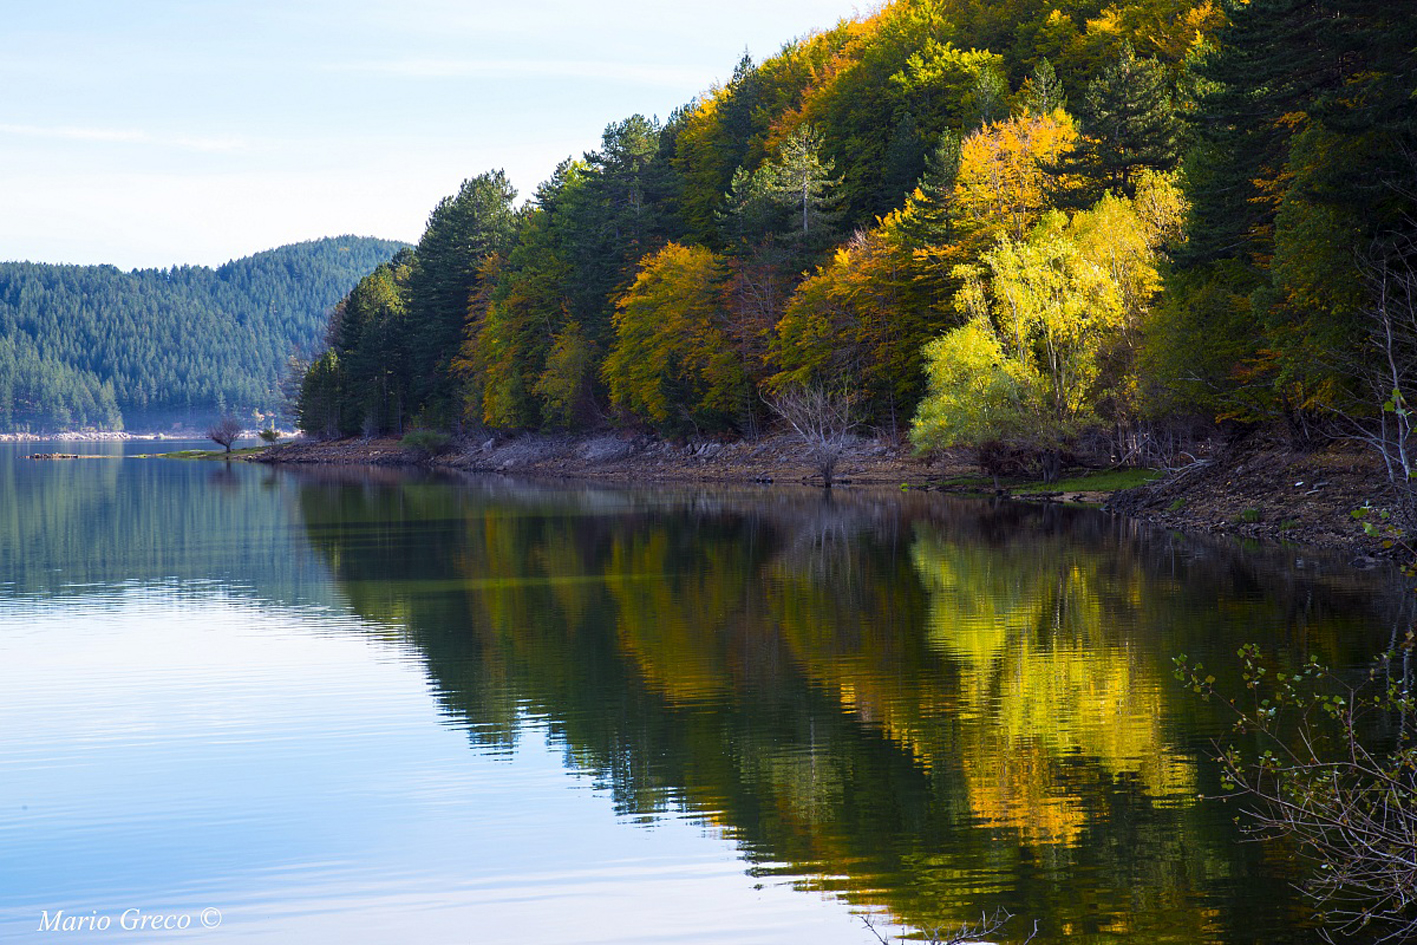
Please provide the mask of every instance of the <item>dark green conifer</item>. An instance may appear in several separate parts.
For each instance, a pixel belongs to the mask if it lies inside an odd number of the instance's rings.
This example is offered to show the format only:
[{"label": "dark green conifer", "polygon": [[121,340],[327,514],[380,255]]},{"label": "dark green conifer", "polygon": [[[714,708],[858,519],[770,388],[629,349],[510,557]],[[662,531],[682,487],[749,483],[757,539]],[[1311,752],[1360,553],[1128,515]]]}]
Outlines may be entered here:
[{"label": "dark green conifer", "polygon": [[1067,101],[1063,85],[1052,65],[1047,58],[1043,58],[1037,64],[1020,91],[1020,105],[1030,113],[1038,115],[1049,114],[1058,108],[1066,108]]},{"label": "dark green conifer", "polygon": [[488,256],[508,252],[515,234],[517,220],[513,205],[516,194],[503,171],[496,170],[465,181],[456,195],[444,198],[433,211],[418,246],[410,278],[409,335],[412,411],[428,408],[440,421],[451,422],[453,386],[449,364],[461,345],[470,298],[477,285],[479,267]]},{"label": "dark green conifer", "polygon": [[953,241],[954,193],[960,167],[961,153],[961,138],[955,131],[947,130],[940,136],[935,147],[926,159],[925,171],[919,182],[920,199],[910,219],[910,238],[922,244],[947,244]]},{"label": "dark green conifer", "polygon": [[1088,84],[1080,111],[1082,141],[1072,157],[1074,169],[1081,170],[1093,179],[1091,199],[1104,189],[1131,196],[1134,192],[1136,174],[1143,169],[1168,170],[1176,165],[1179,155],[1182,126],[1178,119],[1165,70],[1154,58],[1137,58],[1130,44],[1124,43],[1118,58]]}]

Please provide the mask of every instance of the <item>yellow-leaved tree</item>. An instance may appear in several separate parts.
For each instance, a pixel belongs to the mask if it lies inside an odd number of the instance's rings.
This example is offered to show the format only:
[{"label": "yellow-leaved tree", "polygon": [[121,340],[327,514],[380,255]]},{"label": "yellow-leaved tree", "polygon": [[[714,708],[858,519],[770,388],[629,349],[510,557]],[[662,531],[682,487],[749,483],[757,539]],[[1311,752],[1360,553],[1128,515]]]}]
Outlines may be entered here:
[{"label": "yellow-leaved tree", "polygon": [[920,396],[920,355],[922,343],[943,324],[934,304],[916,280],[911,248],[901,233],[899,213],[892,213],[871,230],[859,232],[798,287],[786,304],[771,346],[771,357],[780,370],[768,380],[768,387],[776,392],[797,387],[845,384],[863,392],[865,414],[892,429]]},{"label": "yellow-leaved tree", "polygon": [[1178,231],[1183,208],[1171,180],[1158,175],[1148,178],[1135,201],[1107,195],[1091,209],[1068,216],[1060,211],[1049,212],[1025,239],[1004,236],[974,264],[955,270],[963,285],[955,297],[956,310],[967,323],[928,344],[925,351],[928,390],[912,425],[912,441],[922,450],[1006,440],[1037,451],[1045,480],[1056,477],[1060,448],[1085,427],[1101,420],[1126,423],[1135,410],[1137,340],[1160,282],[1157,267],[1162,245]]},{"label": "yellow-leaved tree", "polygon": [[984,246],[1003,236],[1022,241],[1050,204],[1050,190],[1061,185],[1053,170],[1060,163],[1062,156],[1075,146],[1078,136],[1071,117],[1060,108],[1048,114],[1023,114],[988,125],[964,139],[960,146],[959,167],[954,197],[962,240]]},{"label": "yellow-leaved tree", "polygon": [[750,391],[742,358],[729,339],[723,294],[726,272],[722,258],[707,249],[671,243],[642,260],[636,280],[616,304],[614,345],[601,369],[614,409],[650,424],[662,432],[674,434],[731,428],[749,404]]}]

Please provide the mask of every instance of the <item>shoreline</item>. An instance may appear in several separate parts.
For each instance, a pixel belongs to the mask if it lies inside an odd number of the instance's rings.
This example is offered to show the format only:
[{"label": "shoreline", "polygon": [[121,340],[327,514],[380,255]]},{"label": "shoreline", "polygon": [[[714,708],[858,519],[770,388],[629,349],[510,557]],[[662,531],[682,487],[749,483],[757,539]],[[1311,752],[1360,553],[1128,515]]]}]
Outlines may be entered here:
[{"label": "shoreline", "polygon": [[[351,438],[327,441],[297,440],[273,446],[250,461],[282,465],[346,465],[411,466],[483,474],[519,475],[592,481],[809,483],[818,477],[797,437],[780,433],[749,440],[698,439],[677,443],[641,434],[602,433],[586,434],[532,434],[464,440],[433,456],[403,447],[397,438]],[[972,475],[967,464],[933,461],[917,458],[905,444],[860,438],[844,450],[834,478],[838,485],[866,484],[898,486],[922,481],[922,476],[945,469],[952,475]]]},{"label": "shoreline", "polygon": [[[1013,500],[1095,505],[1110,513],[1181,532],[1322,548],[1353,555],[1354,566],[1371,567],[1393,554],[1363,532],[1349,513],[1366,503],[1378,508],[1389,504],[1391,493],[1377,456],[1353,443],[1338,442],[1310,452],[1292,450],[1257,433],[1219,444],[1203,459],[1147,485],[1115,490],[1057,489],[1027,483],[1034,492],[1020,495],[1021,481],[1008,482],[1004,491]],[[397,439],[294,440],[249,457],[248,461],[277,465],[416,467],[462,473],[618,483],[736,483],[821,485],[804,447],[792,434],[773,434],[750,440],[692,440],[677,444],[642,434],[602,433],[585,434],[525,434],[464,441],[433,457],[402,447]],[[966,450],[929,458],[916,456],[904,442],[859,439],[846,450],[836,469],[838,486],[890,486],[963,495],[994,495],[994,490]]]},{"label": "shoreline", "polygon": [[132,433],[125,431],[86,431],[55,434],[51,433],[38,434],[30,433],[0,433],[0,442],[23,443],[46,442],[111,442],[134,441],[161,441],[166,440],[183,441],[199,439],[206,439],[205,434],[197,432]]}]

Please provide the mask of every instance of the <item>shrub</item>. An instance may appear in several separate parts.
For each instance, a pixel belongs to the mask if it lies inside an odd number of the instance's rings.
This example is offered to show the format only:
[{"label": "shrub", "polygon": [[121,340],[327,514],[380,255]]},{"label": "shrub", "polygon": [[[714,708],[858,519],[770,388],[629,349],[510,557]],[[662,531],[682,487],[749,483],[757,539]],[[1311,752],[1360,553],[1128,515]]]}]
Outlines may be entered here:
[{"label": "shrub", "polygon": [[434,430],[421,429],[411,431],[402,438],[399,445],[405,449],[418,453],[426,457],[439,454],[447,448],[450,442],[450,438],[448,434]]}]

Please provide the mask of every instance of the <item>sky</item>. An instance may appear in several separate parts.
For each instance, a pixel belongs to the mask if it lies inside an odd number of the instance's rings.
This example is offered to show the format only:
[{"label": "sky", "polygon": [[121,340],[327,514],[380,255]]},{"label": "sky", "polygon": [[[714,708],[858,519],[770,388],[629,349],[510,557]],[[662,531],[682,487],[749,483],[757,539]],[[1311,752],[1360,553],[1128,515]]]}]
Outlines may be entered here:
[{"label": "sky", "polygon": [[123,269],[220,263],[288,243],[345,233],[416,242],[434,205],[467,178],[502,167],[525,198],[560,160],[596,148],[605,125],[636,113],[663,117],[728,77],[746,48],[759,62],[798,37],[862,12],[851,0],[728,0],[688,4],[657,0],[282,0],[50,0],[10,5],[0,45],[0,260],[115,265]]}]

